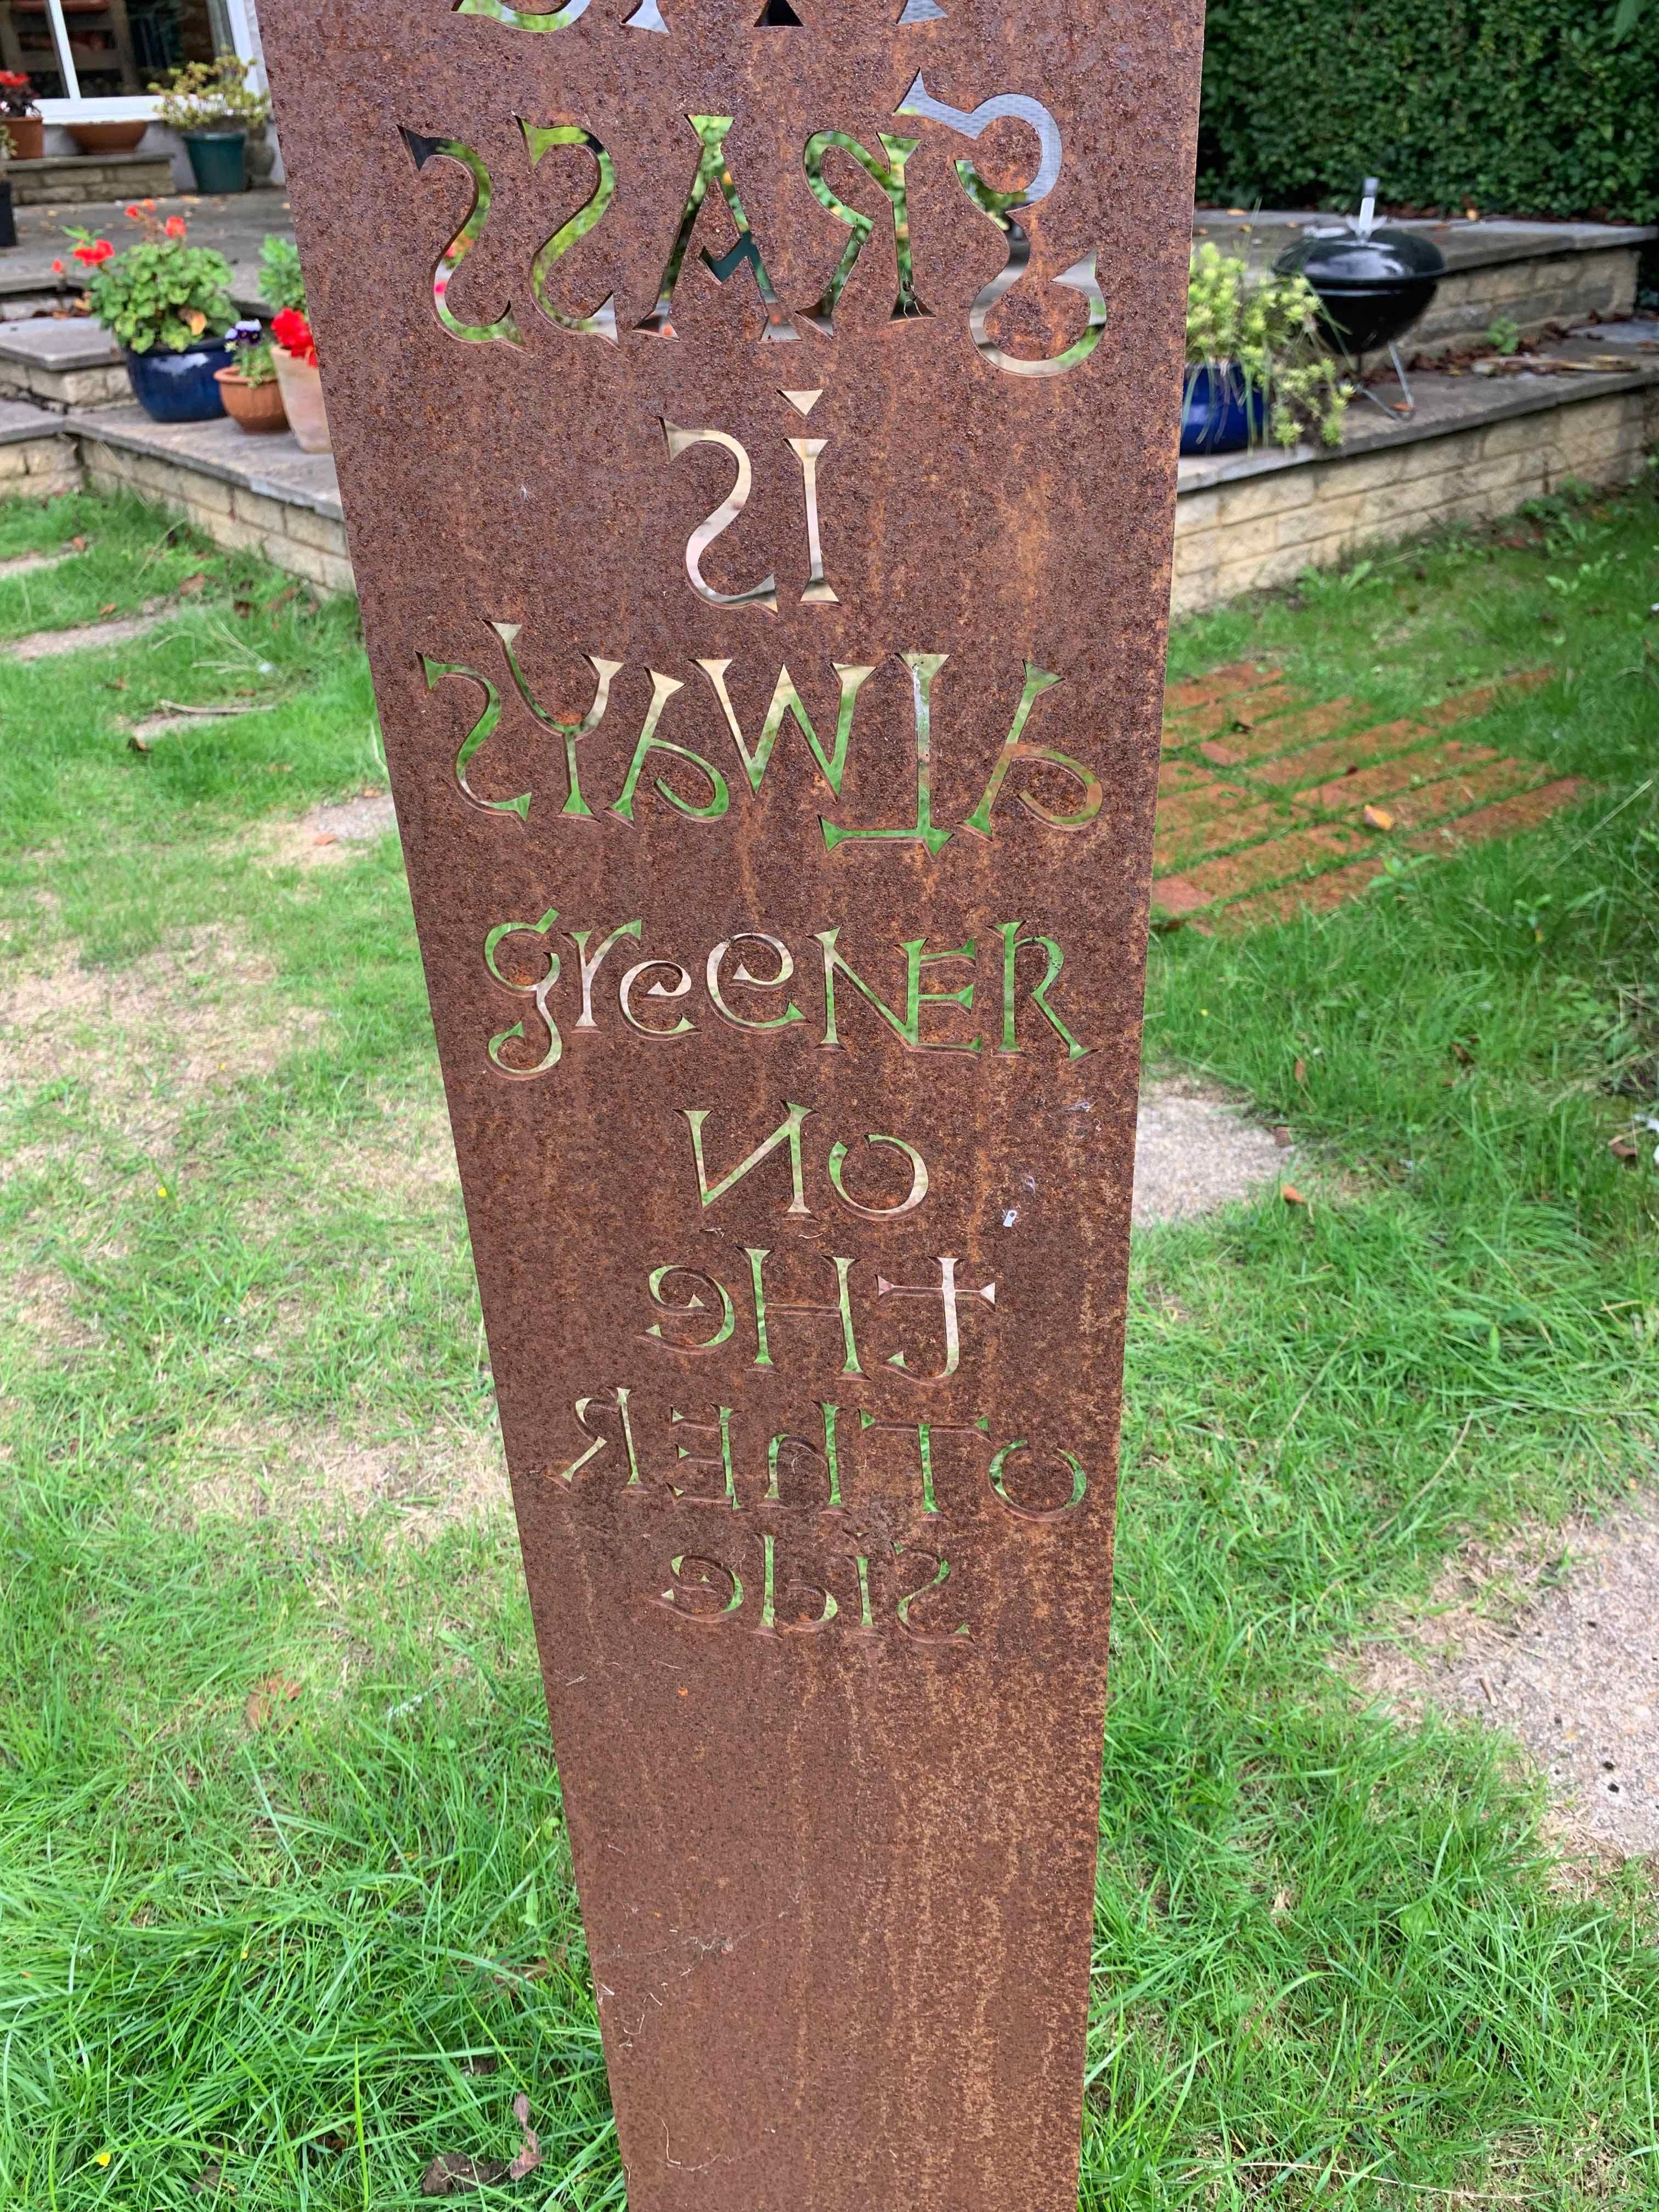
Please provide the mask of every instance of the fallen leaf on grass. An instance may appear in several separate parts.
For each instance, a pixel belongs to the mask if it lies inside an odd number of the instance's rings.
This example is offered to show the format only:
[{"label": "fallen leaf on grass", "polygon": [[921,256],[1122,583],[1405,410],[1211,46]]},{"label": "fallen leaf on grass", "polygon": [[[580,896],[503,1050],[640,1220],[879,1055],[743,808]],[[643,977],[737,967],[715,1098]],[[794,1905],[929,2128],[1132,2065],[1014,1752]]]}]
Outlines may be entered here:
[{"label": "fallen leaf on grass", "polygon": [[204,588],[208,580],[206,572],[198,571],[185,578],[177,587],[177,597],[187,597],[199,595]]},{"label": "fallen leaf on grass", "polygon": [[507,2166],[508,2178],[516,2182],[539,2166],[542,2161],[538,2133],[529,2125],[529,2106],[527,2096],[521,2093],[514,2098],[513,2111],[523,2133],[520,2148]]},{"label": "fallen leaf on grass", "polygon": [[80,552],[86,550],[88,541],[83,535],[77,534],[70,539],[70,544],[74,551]]},{"label": "fallen leaf on grass", "polygon": [[500,2181],[507,2174],[509,2162],[499,2160],[475,2160],[465,2154],[450,2153],[436,2155],[423,2174],[421,2185],[422,2196],[429,2198],[446,2197],[461,2189],[477,2188]]},{"label": "fallen leaf on grass", "polygon": [[265,1728],[283,1705],[297,1698],[301,1692],[301,1684],[276,1675],[271,1675],[262,1679],[249,1693],[245,1707],[245,1717],[249,1729],[258,1730]]},{"label": "fallen leaf on grass", "polygon": [[118,603],[112,602],[100,607],[100,616],[106,617],[114,614],[117,611]]},{"label": "fallen leaf on grass", "polygon": [[1273,1141],[1279,1149],[1288,1149],[1292,1145],[1293,1139],[1290,1128],[1285,1125],[1276,1125],[1273,1131]]},{"label": "fallen leaf on grass", "polygon": [[1362,811],[1362,821],[1365,826],[1381,831],[1390,831],[1395,825],[1395,817],[1389,810],[1368,804]]},{"label": "fallen leaf on grass", "polygon": [[1303,1058],[1297,1058],[1294,1064],[1293,1072],[1293,1079],[1298,1085],[1305,1085],[1307,1074],[1306,1060]]},{"label": "fallen leaf on grass", "polygon": [[125,692],[129,687],[127,679],[118,678],[112,679],[105,679],[101,687],[120,692]]},{"label": "fallen leaf on grass", "polygon": [[126,742],[128,750],[141,755],[149,755],[153,749],[149,739],[134,734],[130,735]]},{"label": "fallen leaf on grass", "polygon": [[234,2185],[223,2183],[222,2167],[217,2162],[206,2165],[191,2185],[193,2193],[204,2195],[218,2191],[222,2189],[228,2194],[234,2194]]},{"label": "fallen leaf on grass", "polygon": [[313,841],[316,846],[330,846],[335,844],[339,841],[334,833],[322,833],[316,836]]},{"label": "fallen leaf on grass", "polygon": [[1281,1186],[1280,1198],[1290,1206],[1306,1206],[1308,1200],[1292,1184],[1285,1183]]},{"label": "fallen leaf on grass", "polygon": [[1633,1161],[1639,1157],[1639,1148],[1634,1140],[1627,1135],[1620,1134],[1610,1140],[1609,1148],[1615,1157],[1620,1160]]}]

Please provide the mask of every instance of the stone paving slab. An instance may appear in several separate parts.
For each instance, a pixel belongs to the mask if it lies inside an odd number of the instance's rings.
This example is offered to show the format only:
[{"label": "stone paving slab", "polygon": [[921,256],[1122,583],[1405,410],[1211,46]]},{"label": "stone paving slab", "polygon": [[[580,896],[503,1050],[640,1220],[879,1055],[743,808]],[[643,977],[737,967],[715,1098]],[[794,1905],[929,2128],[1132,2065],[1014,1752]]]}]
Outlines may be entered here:
[{"label": "stone paving slab", "polygon": [[227,417],[200,423],[162,424],[154,422],[136,404],[72,412],[64,420],[70,433],[136,453],[186,466],[207,477],[280,503],[307,508],[337,523],[343,518],[333,458],[302,453],[291,432],[250,436]]}]

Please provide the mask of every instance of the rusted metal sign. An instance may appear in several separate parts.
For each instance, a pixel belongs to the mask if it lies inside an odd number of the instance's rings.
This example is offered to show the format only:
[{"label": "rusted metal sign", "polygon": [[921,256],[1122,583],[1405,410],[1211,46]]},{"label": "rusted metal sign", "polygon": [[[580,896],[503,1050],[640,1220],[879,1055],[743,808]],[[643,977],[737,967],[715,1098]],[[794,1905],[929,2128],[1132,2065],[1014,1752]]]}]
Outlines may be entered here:
[{"label": "rusted metal sign", "polygon": [[262,11],[362,600],[470,1220],[632,2206],[823,2212],[1057,2212],[1075,2192],[1094,1883],[1129,1202],[1200,44],[1199,0],[1133,0],[1065,11],[1019,0],[571,0],[556,14],[486,0],[267,0]]}]

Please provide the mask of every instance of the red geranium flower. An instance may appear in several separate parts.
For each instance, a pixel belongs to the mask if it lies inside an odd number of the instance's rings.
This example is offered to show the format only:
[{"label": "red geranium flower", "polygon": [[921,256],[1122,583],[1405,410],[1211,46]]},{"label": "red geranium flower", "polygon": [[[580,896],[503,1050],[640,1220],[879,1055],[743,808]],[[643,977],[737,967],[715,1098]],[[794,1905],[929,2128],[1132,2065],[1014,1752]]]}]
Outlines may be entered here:
[{"label": "red geranium flower", "polygon": [[61,276],[65,273],[64,262],[60,259],[55,259],[52,265],[52,270],[54,275]]},{"label": "red geranium flower", "polygon": [[136,221],[141,218],[141,210],[137,203],[127,204],[124,211],[125,215],[128,219]]},{"label": "red geranium flower", "polygon": [[73,248],[73,258],[89,267],[96,267],[112,256],[115,251],[112,242],[100,239],[78,245]]},{"label": "red geranium flower", "polygon": [[183,238],[186,234],[188,227],[186,218],[175,215],[166,219],[165,234],[171,238]]},{"label": "red geranium flower", "polygon": [[316,366],[318,357],[316,344],[308,320],[303,313],[293,309],[283,309],[273,317],[270,325],[271,337],[281,349],[300,362]]}]

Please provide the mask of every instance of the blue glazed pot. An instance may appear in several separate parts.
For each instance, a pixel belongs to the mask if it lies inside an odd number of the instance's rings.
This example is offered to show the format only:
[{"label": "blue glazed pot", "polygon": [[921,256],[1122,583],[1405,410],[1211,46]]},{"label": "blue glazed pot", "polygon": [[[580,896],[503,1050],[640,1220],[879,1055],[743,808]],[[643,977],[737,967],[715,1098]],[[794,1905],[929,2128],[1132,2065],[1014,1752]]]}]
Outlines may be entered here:
[{"label": "blue glazed pot", "polygon": [[152,420],[168,423],[203,421],[222,416],[225,410],[214,372],[231,366],[231,350],[222,340],[212,340],[179,354],[155,349],[143,354],[126,353],[126,367],[133,393]]},{"label": "blue glazed pot", "polygon": [[1227,362],[1213,376],[1207,364],[1188,369],[1184,391],[1180,445],[1181,455],[1212,455],[1239,450],[1262,438],[1267,411],[1265,396],[1259,387],[1247,391],[1242,374],[1234,363]]}]

